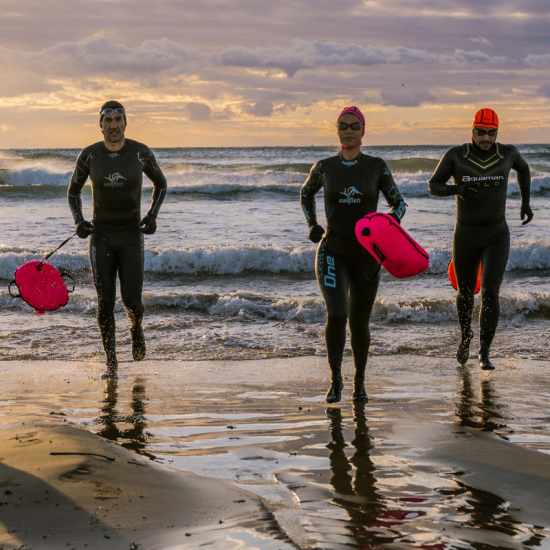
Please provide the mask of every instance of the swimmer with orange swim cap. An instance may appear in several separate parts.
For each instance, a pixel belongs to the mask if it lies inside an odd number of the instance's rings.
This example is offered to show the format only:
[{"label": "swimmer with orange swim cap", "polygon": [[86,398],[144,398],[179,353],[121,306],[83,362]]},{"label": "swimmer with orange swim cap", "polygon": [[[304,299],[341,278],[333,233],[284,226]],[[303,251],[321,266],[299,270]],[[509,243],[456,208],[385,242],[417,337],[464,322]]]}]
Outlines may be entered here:
[{"label": "swimmer with orange swim cap", "polygon": [[[453,244],[453,259],[458,289],[456,300],[458,318],[462,334],[457,353],[458,363],[465,364],[469,357],[470,345],[473,335],[471,324],[474,301],[474,293],[480,263],[482,267],[480,319],[479,324],[480,347],[478,356],[480,367],[485,370],[491,370],[495,368],[489,358],[489,353],[499,320],[499,292],[508,258],[510,245],[510,234],[506,219],[506,202],[509,171],[516,170],[521,199],[520,217],[524,225],[532,221],[533,213],[530,207],[530,189],[531,179],[529,166],[516,147],[497,143],[499,124],[498,115],[491,109],[485,108],[477,111],[473,119],[471,142],[449,149],[441,159],[429,183],[430,194],[441,197],[456,195],[457,216]],[[446,184],[452,177],[453,185]]]}]

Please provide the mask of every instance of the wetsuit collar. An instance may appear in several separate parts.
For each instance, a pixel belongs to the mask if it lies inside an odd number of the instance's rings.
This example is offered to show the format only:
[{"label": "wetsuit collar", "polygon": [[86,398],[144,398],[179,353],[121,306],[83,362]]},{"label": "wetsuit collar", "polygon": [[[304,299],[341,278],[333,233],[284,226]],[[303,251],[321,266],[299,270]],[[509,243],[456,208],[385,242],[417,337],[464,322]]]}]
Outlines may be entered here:
[{"label": "wetsuit collar", "polygon": [[356,156],[351,159],[346,159],[342,153],[341,151],[339,155],[341,157],[341,161],[344,163],[354,163],[358,161],[362,155],[362,154],[361,150],[359,150]]},{"label": "wetsuit collar", "polygon": [[125,137],[124,139],[124,143],[122,147],[116,151],[111,151],[107,146],[105,142],[105,140],[102,141],[104,149],[108,154],[113,155],[119,155],[123,153],[123,152],[127,147],[129,139]]},{"label": "wetsuit collar", "polygon": [[473,151],[477,156],[481,155],[485,155],[494,154],[496,151],[498,154],[498,149],[497,142],[494,143],[489,150],[485,151],[478,147],[473,138],[472,137],[471,146]]}]

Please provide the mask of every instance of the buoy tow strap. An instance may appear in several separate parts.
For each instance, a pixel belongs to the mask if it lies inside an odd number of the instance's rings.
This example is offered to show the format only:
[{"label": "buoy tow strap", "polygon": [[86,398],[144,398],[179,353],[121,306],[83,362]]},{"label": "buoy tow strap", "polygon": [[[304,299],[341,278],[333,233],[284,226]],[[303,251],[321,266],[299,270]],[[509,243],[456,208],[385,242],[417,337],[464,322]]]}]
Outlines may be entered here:
[{"label": "buoy tow strap", "polygon": [[38,271],[40,268],[46,260],[48,260],[55,252],[61,248],[70,240],[77,234],[76,232],[64,241],[55,249],[49,253],[44,257],[42,261],[37,267]]},{"label": "buoy tow strap", "polygon": [[16,282],[16,280],[14,279],[9,283],[8,287],[8,291],[10,295],[14,298],[20,298],[21,296],[21,294],[20,293],[16,294],[13,294],[11,288],[14,283],[17,287]]}]

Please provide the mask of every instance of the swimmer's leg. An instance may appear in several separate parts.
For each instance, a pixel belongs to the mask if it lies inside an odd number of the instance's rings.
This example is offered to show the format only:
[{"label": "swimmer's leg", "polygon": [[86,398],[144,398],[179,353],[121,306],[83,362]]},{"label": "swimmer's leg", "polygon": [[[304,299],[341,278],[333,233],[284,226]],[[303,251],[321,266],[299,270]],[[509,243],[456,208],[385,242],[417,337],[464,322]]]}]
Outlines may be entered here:
[{"label": "swimmer's leg", "polygon": [[482,263],[483,267],[481,291],[480,326],[480,340],[479,359],[480,367],[485,370],[491,370],[495,368],[489,358],[489,351],[498,326],[500,311],[499,294],[509,254],[510,240],[509,230],[503,236],[486,247],[482,254]]},{"label": "swimmer's leg", "polygon": [[455,232],[455,236],[453,244],[453,261],[457,282],[458,289],[456,299],[457,314],[461,332],[461,341],[457,350],[457,361],[461,364],[465,364],[468,360],[473,333],[471,329],[472,315],[474,304],[474,294],[481,257],[480,252],[476,250],[469,235],[465,235],[457,229]]},{"label": "swimmer's leg", "polygon": [[92,273],[98,299],[97,318],[107,363],[107,369],[102,377],[115,377],[117,368],[114,311],[116,296],[117,257],[113,250],[108,246],[105,235],[97,230],[91,235],[89,247]]},{"label": "swimmer's leg", "polygon": [[380,270],[371,281],[367,281],[362,276],[361,280],[353,279],[350,286],[350,311],[349,318],[351,346],[355,364],[354,387],[352,398],[355,401],[367,401],[368,399],[364,384],[365,382],[365,374],[370,344],[370,332],[369,325],[370,317],[378,289],[380,276]]},{"label": "swimmer's leg", "polygon": [[348,295],[349,281],[349,272],[342,260],[325,249],[326,240],[322,240],[317,253],[317,279],[326,305],[327,317],[325,328],[325,340],[331,375],[331,384],[325,398],[328,403],[340,402],[343,385],[341,367],[346,337],[346,328],[349,311],[349,299]]},{"label": "swimmer's leg", "polygon": [[142,324],[144,309],[142,297],[144,270],[144,261],[143,234],[136,228],[131,230],[119,252],[119,275],[121,291],[121,297],[126,309],[127,314],[131,322],[132,352],[134,360],[139,361],[145,359],[146,349],[145,339]]}]

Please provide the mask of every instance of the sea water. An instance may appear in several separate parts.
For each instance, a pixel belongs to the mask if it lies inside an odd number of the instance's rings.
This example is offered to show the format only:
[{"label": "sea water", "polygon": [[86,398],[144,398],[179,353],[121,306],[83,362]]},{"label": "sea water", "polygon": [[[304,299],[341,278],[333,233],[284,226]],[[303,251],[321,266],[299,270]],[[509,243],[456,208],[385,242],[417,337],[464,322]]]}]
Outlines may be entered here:
[{"label": "sea water", "polygon": [[[313,163],[332,154],[326,147],[261,147],[253,148],[173,148],[153,150],[167,178],[169,189],[159,217],[157,233],[145,237],[145,326],[149,359],[240,359],[325,354],[323,338],[325,311],[316,280],[314,266],[316,246],[308,240],[308,229],[299,203],[299,191]],[[59,269],[69,272],[77,283],[66,307],[38,317],[28,305],[8,294],[8,285],[18,267],[28,261],[41,259],[75,231],[65,193],[79,151],[75,149],[0,150],[0,359],[47,359],[102,360],[102,351],[96,321],[96,297],[91,278],[87,242],[75,237],[48,260]],[[445,273],[450,260],[455,212],[455,197],[439,198],[429,196],[428,181],[447,146],[364,147],[366,153],[386,159],[408,207],[402,226],[430,253],[430,267],[423,275],[399,281],[384,271],[373,313],[371,353],[375,355],[402,354],[454,356],[458,338],[454,292]],[[511,251],[501,292],[501,320],[493,348],[493,357],[548,358],[550,308],[550,154],[548,145],[519,145],[519,149],[532,168],[531,203],[535,216],[530,224],[521,226],[519,190],[512,171],[508,191],[507,216],[511,232]],[[119,359],[130,358],[129,322],[119,298],[116,309]],[[82,194],[85,217],[91,219],[91,190],[87,183]],[[152,186],[144,176],[142,213],[149,208]],[[318,221],[325,226],[323,192],[317,195]],[[388,207],[381,195],[378,211],[387,212]]]}]

